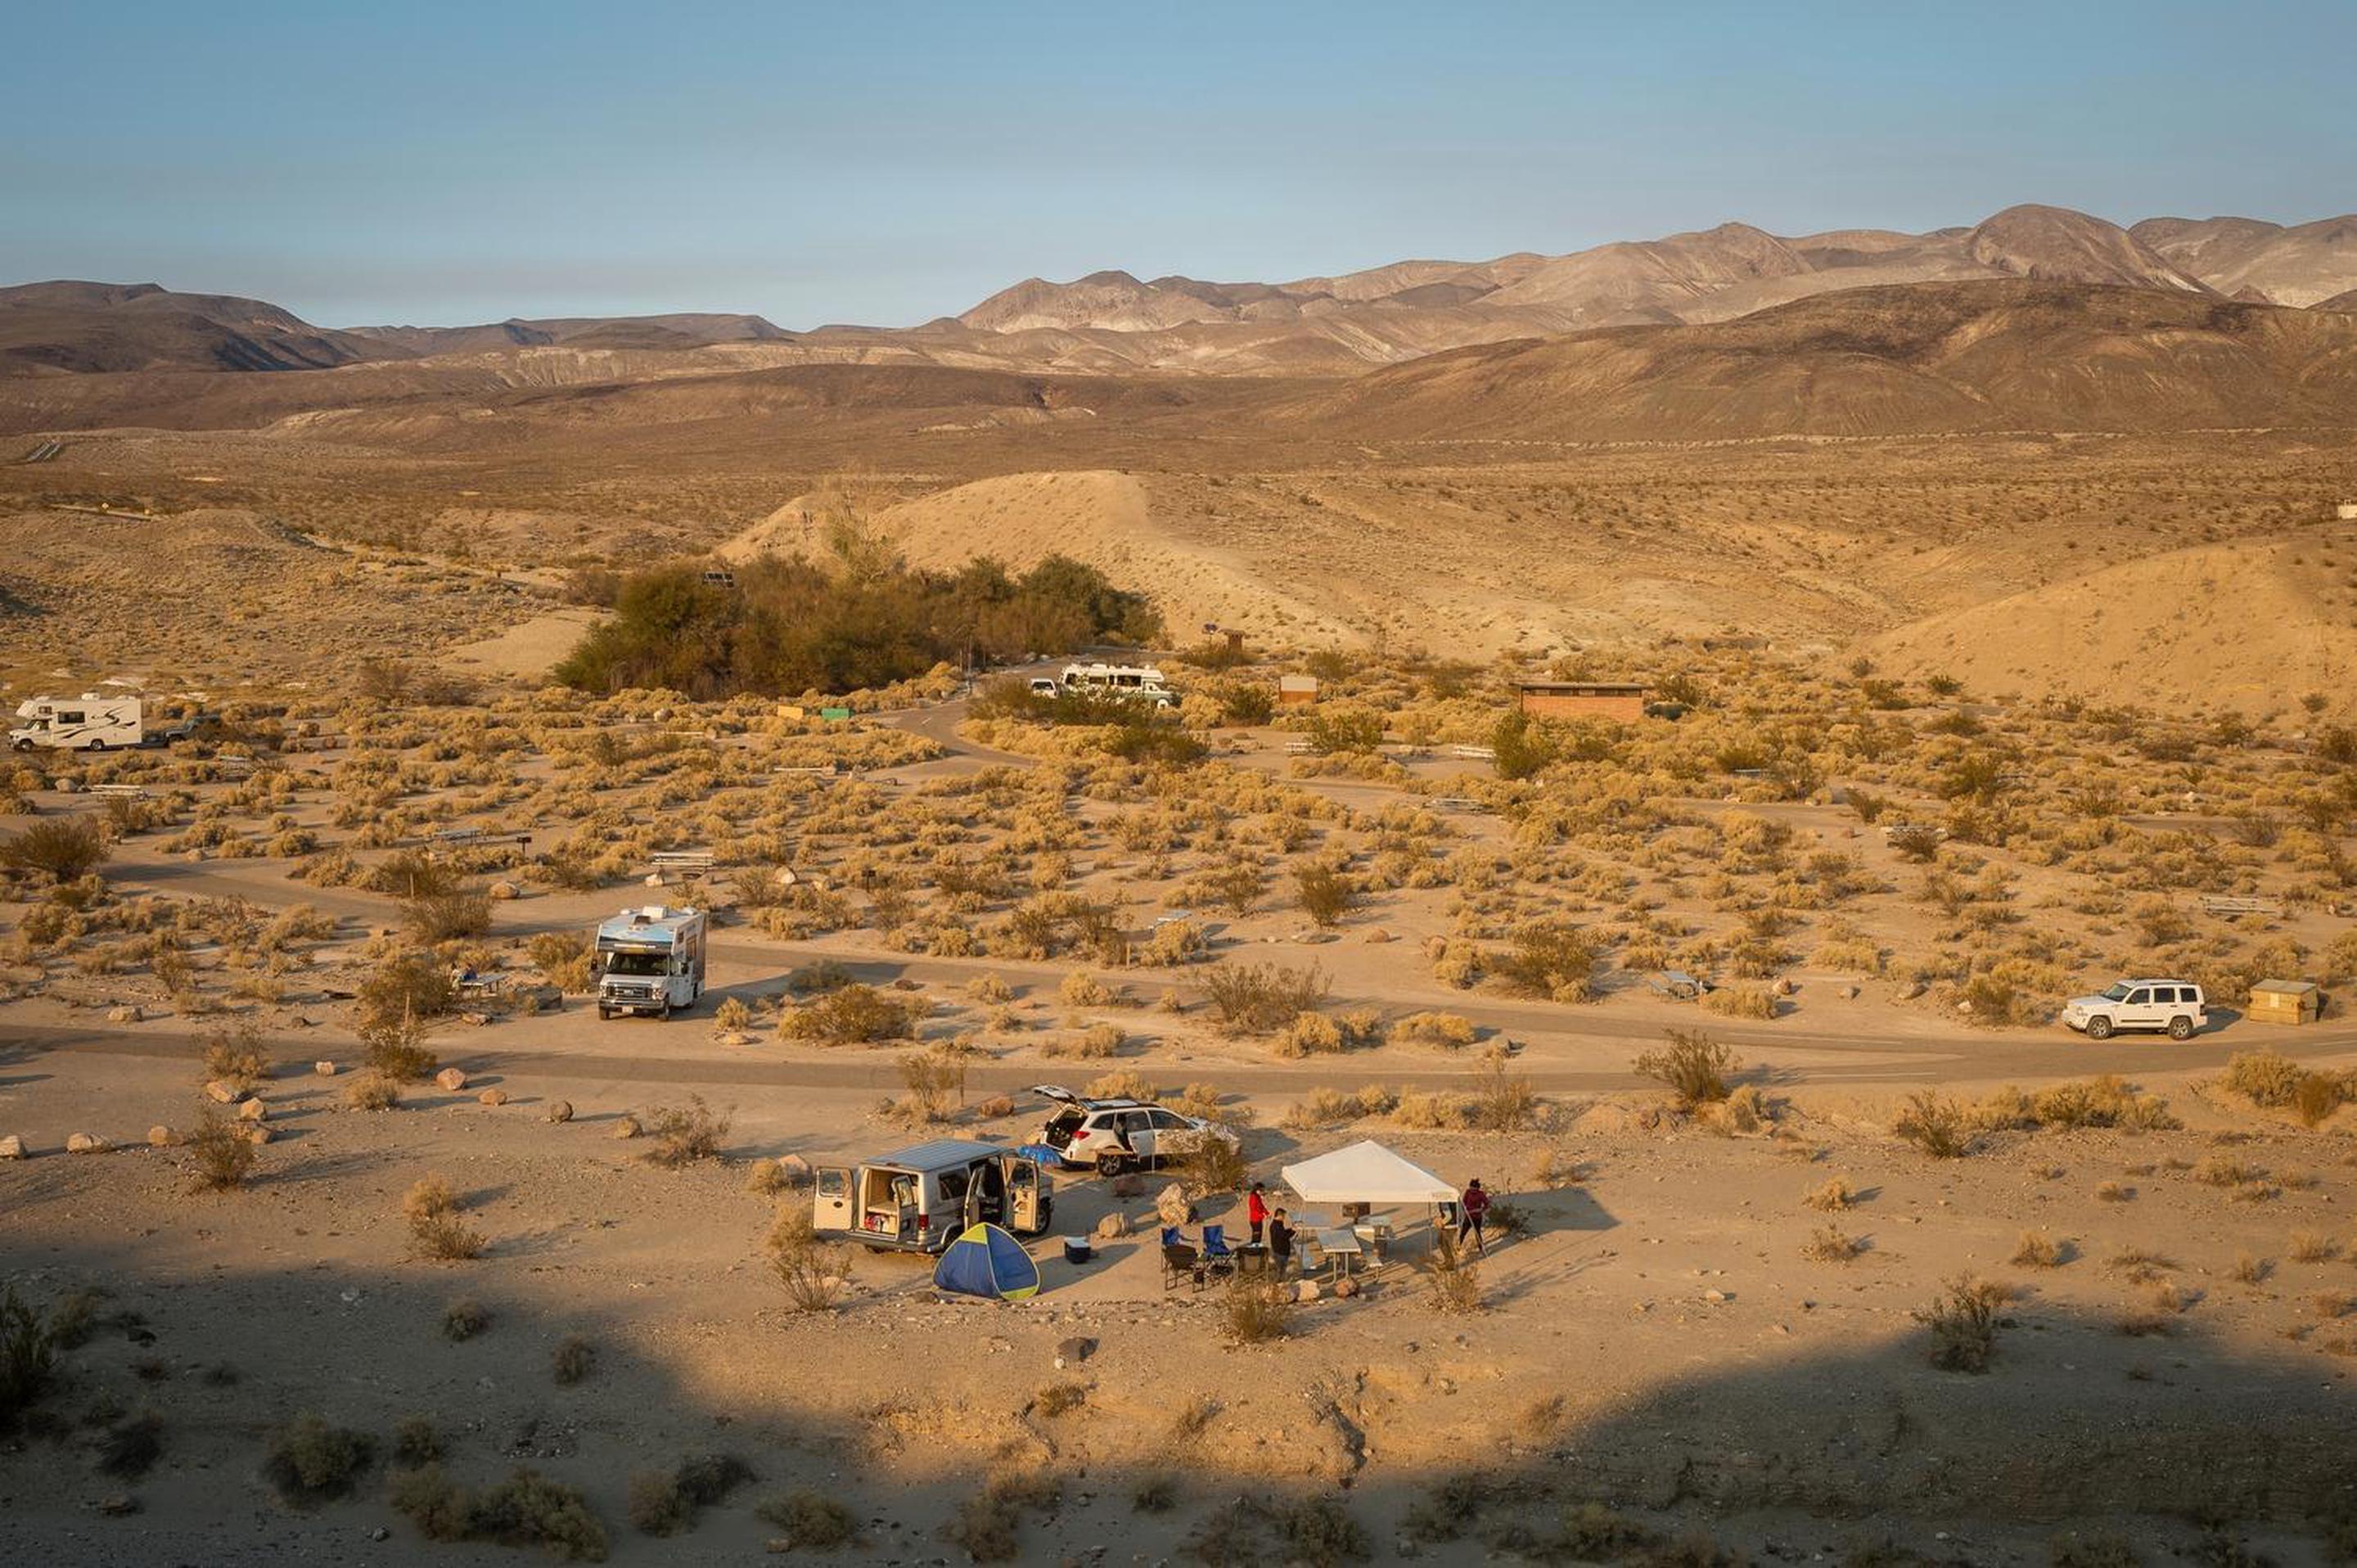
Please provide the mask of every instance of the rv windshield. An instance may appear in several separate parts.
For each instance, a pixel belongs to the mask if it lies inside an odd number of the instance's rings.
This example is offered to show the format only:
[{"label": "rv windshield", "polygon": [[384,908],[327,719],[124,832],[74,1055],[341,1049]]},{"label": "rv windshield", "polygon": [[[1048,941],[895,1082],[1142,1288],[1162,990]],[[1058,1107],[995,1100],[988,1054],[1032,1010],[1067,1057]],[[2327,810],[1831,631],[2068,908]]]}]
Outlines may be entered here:
[{"label": "rv windshield", "polygon": [[667,972],[668,953],[640,950],[610,951],[604,957],[607,972],[624,975],[658,976]]}]

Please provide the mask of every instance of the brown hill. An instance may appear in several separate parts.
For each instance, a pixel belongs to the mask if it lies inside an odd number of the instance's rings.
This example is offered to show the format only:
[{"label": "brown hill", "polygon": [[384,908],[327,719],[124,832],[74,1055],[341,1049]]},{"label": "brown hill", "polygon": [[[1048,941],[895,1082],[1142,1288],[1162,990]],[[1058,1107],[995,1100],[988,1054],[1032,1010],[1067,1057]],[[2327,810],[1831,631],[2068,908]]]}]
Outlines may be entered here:
[{"label": "brown hill", "polygon": [[312,326],[276,306],[241,297],[178,294],[151,284],[129,285],[61,281],[0,288],[0,375],[162,370],[282,371],[331,367],[366,360],[407,357],[404,349]]},{"label": "brown hill", "polygon": [[656,316],[515,319],[491,324],[443,328],[404,326],[359,327],[347,329],[351,335],[397,346],[416,354],[477,353],[527,347],[688,347],[721,343],[790,341],[794,336],[756,314],[678,313]]},{"label": "brown hill", "polygon": [[1827,295],[1713,326],[1604,329],[1562,338],[1460,350],[1372,373],[1291,406],[1302,424],[1357,438],[1602,441],[1880,435],[1991,430],[2153,430],[2357,423],[2357,325],[2345,318],[2156,291],[2030,283],[1974,283],[1868,289]]},{"label": "brown hill", "polygon": [[2036,205],[2018,205],[1991,216],[1964,238],[1964,250],[1973,259],[2002,274],[2032,279],[2209,293],[2206,285],[2179,270],[2116,225],[2069,209]]},{"label": "brown hill", "polygon": [[2154,219],[2138,223],[2129,231],[2151,250],[2222,293],[2240,297],[2249,295],[2283,306],[2315,306],[2357,289],[2357,215],[2347,215],[2293,227],[2233,217],[2203,220]]}]

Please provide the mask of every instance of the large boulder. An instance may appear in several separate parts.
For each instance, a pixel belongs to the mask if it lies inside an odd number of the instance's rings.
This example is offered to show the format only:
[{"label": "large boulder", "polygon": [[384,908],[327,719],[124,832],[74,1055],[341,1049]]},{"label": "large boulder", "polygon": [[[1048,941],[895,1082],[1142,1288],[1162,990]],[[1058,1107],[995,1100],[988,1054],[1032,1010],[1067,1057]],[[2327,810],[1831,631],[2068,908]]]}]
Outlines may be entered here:
[{"label": "large boulder", "polygon": [[567,1122],[572,1120],[575,1113],[573,1105],[568,1101],[557,1100],[550,1102],[545,1112],[546,1119],[553,1123]]},{"label": "large boulder", "polygon": [[435,1083],[445,1091],[454,1093],[461,1091],[467,1087],[468,1078],[464,1070],[452,1067],[441,1069],[436,1076]]},{"label": "large boulder", "polygon": [[165,1148],[172,1146],[177,1141],[175,1132],[168,1125],[157,1124],[150,1127],[145,1139],[151,1147]]},{"label": "large boulder", "polygon": [[81,1154],[107,1152],[112,1146],[108,1140],[100,1135],[86,1132],[76,1132],[69,1135],[66,1147],[69,1153]]},{"label": "large boulder", "polygon": [[1193,1205],[1182,1186],[1173,1183],[1166,1187],[1156,1199],[1155,1205],[1157,1215],[1166,1226],[1181,1226],[1191,1222],[1194,1218]]},{"label": "large boulder", "polygon": [[639,1122],[632,1116],[626,1114],[617,1119],[608,1136],[619,1140],[635,1139],[642,1132]]},{"label": "large boulder", "polygon": [[240,1103],[235,1113],[238,1120],[247,1122],[260,1122],[266,1119],[267,1109],[264,1101],[258,1099],[250,1099]]},{"label": "large boulder", "polygon": [[219,1104],[227,1105],[235,1104],[246,1099],[250,1091],[220,1079],[206,1082],[203,1091],[209,1099]]},{"label": "large boulder", "polygon": [[21,1135],[9,1134],[0,1137],[0,1159],[24,1159],[27,1154],[26,1147]]},{"label": "large boulder", "polygon": [[509,1098],[507,1092],[501,1089],[493,1087],[484,1089],[478,1096],[479,1102],[487,1107],[496,1107],[507,1104]]}]

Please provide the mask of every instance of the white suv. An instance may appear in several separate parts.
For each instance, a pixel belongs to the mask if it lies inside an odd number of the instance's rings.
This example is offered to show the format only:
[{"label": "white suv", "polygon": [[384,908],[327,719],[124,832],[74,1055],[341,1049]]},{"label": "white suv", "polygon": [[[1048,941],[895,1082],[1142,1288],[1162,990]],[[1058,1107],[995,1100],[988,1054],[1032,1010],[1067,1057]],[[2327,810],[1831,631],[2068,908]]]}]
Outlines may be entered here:
[{"label": "white suv", "polygon": [[2083,1031],[2090,1039],[2102,1040],[2121,1029],[2163,1030],[2173,1039],[2185,1041],[2206,1026],[2206,1003],[2201,987],[2190,982],[2169,979],[2121,980],[2098,995],[2073,998],[2066,1004],[2061,1019],[2070,1027]]},{"label": "white suv", "polygon": [[1054,1150],[1066,1165],[1093,1165],[1101,1175],[1112,1176],[1189,1154],[1209,1137],[1237,1146],[1241,1135],[1231,1128],[1149,1102],[1128,1099],[1087,1099],[1060,1086],[1035,1086],[1033,1090],[1057,1106],[1036,1139]]}]

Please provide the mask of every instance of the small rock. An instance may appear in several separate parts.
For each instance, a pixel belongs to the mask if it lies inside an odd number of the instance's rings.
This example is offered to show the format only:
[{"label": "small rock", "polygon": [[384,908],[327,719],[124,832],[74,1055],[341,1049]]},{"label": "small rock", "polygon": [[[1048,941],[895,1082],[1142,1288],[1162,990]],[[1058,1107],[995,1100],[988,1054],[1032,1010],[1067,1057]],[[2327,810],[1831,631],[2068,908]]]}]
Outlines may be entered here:
[{"label": "small rock", "polygon": [[95,1504],[96,1512],[107,1517],[123,1517],[137,1512],[140,1506],[135,1498],[126,1495],[107,1496]]},{"label": "small rock", "polygon": [[236,1114],[238,1120],[249,1122],[259,1122],[266,1119],[267,1108],[260,1099],[248,1099],[238,1105]]},{"label": "small rock", "polygon": [[1303,1303],[1314,1302],[1320,1295],[1320,1289],[1316,1279],[1304,1278],[1295,1283],[1295,1298],[1297,1302]]},{"label": "small rock", "polygon": [[574,1118],[574,1108],[569,1101],[559,1100],[550,1102],[545,1112],[546,1120],[552,1122],[566,1122]]},{"label": "small rock", "polygon": [[517,899],[521,895],[521,890],[516,884],[503,880],[492,882],[487,889],[487,896],[496,901],[508,901]]},{"label": "small rock", "polygon": [[172,1146],[177,1140],[173,1131],[168,1125],[157,1124],[150,1127],[145,1139],[151,1147],[164,1148]]},{"label": "small rock", "polygon": [[246,1091],[223,1080],[217,1079],[207,1082],[203,1090],[208,1098],[218,1103],[225,1105],[234,1104],[248,1097]]},{"label": "small rock", "polygon": [[136,1005],[125,1004],[111,1008],[106,1015],[109,1022],[119,1024],[134,1024],[143,1021],[144,1011]]},{"label": "small rock", "polygon": [[808,1185],[812,1178],[812,1167],[808,1159],[799,1155],[789,1154],[778,1156],[774,1164],[781,1178],[795,1186]]},{"label": "small rock", "polygon": [[1355,1278],[1346,1274],[1336,1282],[1333,1287],[1333,1294],[1339,1298],[1350,1298],[1360,1293],[1361,1286]]},{"label": "small rock", "polygon": [[1060,1341],[1056,1348],[1056,1364],[1060,1369],[1068,1365],[1077,1365],[1087,1359],[1096,1348],[1097,1341],[1082,1337],[1071,1337]]},{"label": "small rock", "polygon": [[488,1107],[497,1107],[508,1103],[509,1096],[504,1090],[494,1087],[483,1090],[478,1097],[479,1103]]},{"label": "small rock", "polygon": [[379,1524],[367,1531],[368,1539],[373,1542],[382,1542],[389,1539],[390,1532],[388,1528]]},{"label": "small rock", "polygon": [[1725,1291],[1714,1288],[1704,1292],[1704,1300],[1715,1304],[1724,1304],[1731,1299],[1730,1295]]},{"label": "small rock", "polygon": [[20,1135],[11,1134],[0,1137],[0,1159],[21,1159],[26,1157],[26,1147]]},{"label": "small rock", "polygon": [[1902,987],[1898,993],[1900,1000],[1914,1000],[1923,995],[1928,988],[1925,983],[1919,981],[1911,981]]},{"label": "small rock", "polygon": [[1792,996],[1798,990],[1797,983],[1788,977],[1781,977],[1774,983],[1773,991],[1776,995],[1785,997]]},{"label": "small rock", "polygon": [[640,1124],[634,1117],[624,1114],[614,1122],[610,1136],[619,1140],[633,1139],[640,1135],[641,1130]]},{"label": "small rock", "polygon": [[1115,1212],[1107,1214],[1101,1218],[1094,1229],[1094,1235],[1098,1240],[1117,1240],[1127,1233],[1127,1223],[1125,1215]]},{"label": "small rock", "polygon": [[242,1124],[238,1130],[246,1142],[256,1146],[266,1144],[274,1136],[272,1130],[265,1122],[255,1122]]},{"label": "small rock", "polygon": [[1379,944],[1389,943],[1396,940],[1393,934],[1386,929],[1378,928],[1367,931],[1362,940],[1369,944]]},{"label": "small rock", "polygon": [[455,1093],[462,1090],[467,1087],[468,1078],[464,1071],[453,1067],[441,1069],[436,1076],[435,1083],[445,1091]]},{"label": "small rock", "polygon": [[1855,984],[1846,984],[1838,989],[1838,995],[1845,1000],[1855,1000],[1860,995],[1860,988]]},{"label": "small rock", "polygon": [[334,1077],[338,1070],[337,1065],[332,1060],[315,1060],[313,1070],[317,1077]]},{"label": "small rock", "polygon": [[67,1152],[78,1154],[108,1152],[112,1145],[102,1136],[85,1132],[77,1132],[70,1134],[67,1141]]},{"label": "small rock", "polygon": [[1125,1174],[1114,1179],[1110,1189],[1112,1196],[1117,1199],[1128,1200],[1142,1197],[1145,1191],[1144,1178],[1134,1174]]}]

